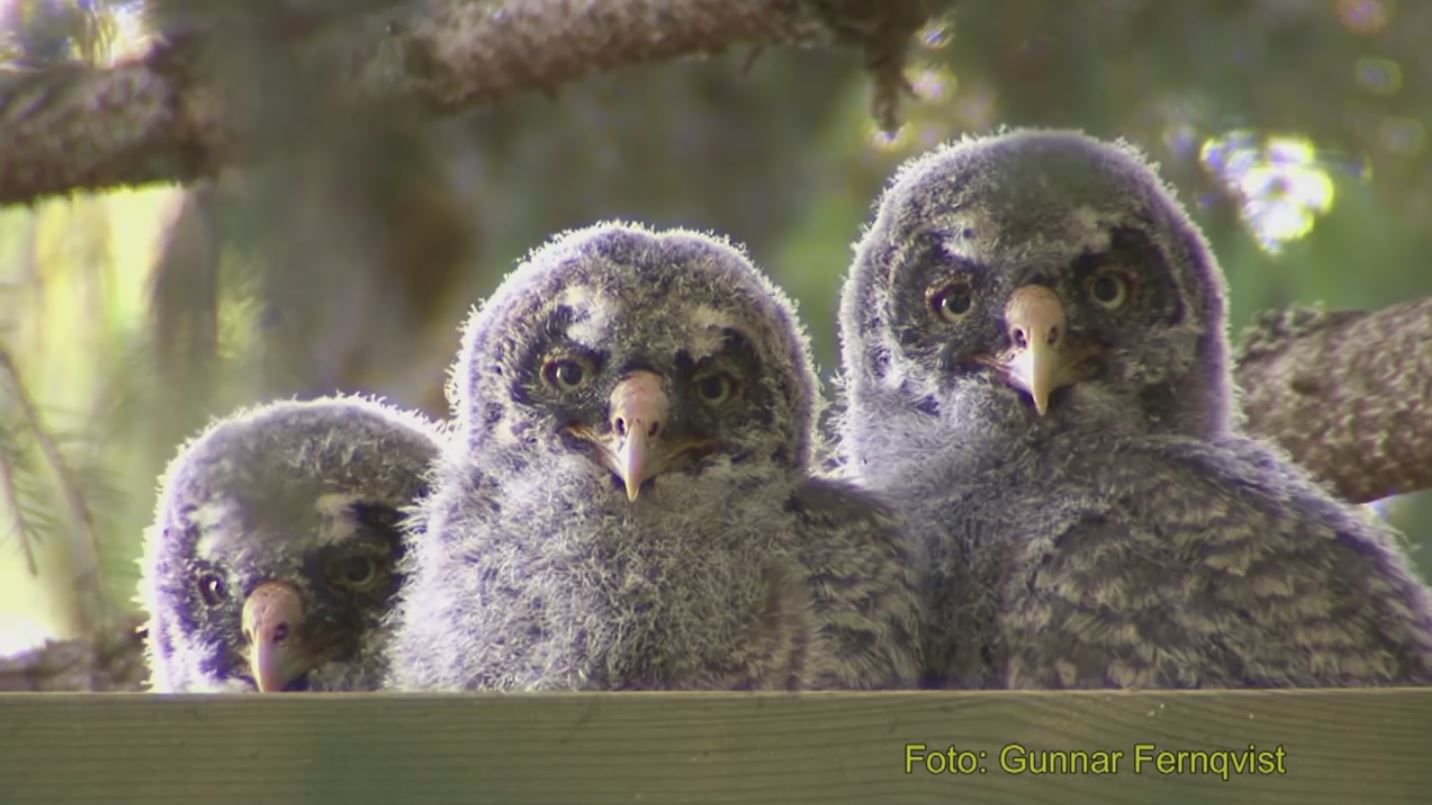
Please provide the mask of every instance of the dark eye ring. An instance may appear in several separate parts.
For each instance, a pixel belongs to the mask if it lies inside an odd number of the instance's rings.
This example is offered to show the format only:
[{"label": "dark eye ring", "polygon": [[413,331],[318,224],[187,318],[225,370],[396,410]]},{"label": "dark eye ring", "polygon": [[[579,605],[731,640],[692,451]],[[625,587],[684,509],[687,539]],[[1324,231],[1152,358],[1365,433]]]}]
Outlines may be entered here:
[{"label": "dark eye ring", "polygon": [[702,402],[711,406],[717,406],[727,401],[733,396],[736,384],[731,375],[725,372],[717,372],[696,378],[693,382],[698,395]]},{"label": "dark eye ring", "polygon": [[1127,301],[1130,294],[1130,283],[1124,272],[1116,269],[1105,269],[1092,276],[1088,283],[1089,294],[1097,304],[1109,310],[1114,310],[1123,306]]},{"label": "dark eye ring", "polygon": [[198,585],[201,596],[208,607],[217,606],[227,595],[226,585],[222,577],[215,573],[204,573],[198,580]]},{"label": "dark eye ring", "polygon": [[974,295],[972,287],[966,282],[961,281],[932,290],[927,295],[931,309],[945,321],[953,323],[960,321],[974,308]]},{"label": "dark eye ring", "polygon": [[329,571],[330,579],[338,585],[355,589],[363,589],[371,586],[378,574],[377,564],[371,557],[364,555],[354,555],[335,560],[330,566]]},{"label": "dark eye ring", "polygon": [[589,379],[590,372],[584,362],[573,358],[557,358],[547,361],[543,369],[543,375],[547,382],[560,390],[568,392],[578,389]]}]

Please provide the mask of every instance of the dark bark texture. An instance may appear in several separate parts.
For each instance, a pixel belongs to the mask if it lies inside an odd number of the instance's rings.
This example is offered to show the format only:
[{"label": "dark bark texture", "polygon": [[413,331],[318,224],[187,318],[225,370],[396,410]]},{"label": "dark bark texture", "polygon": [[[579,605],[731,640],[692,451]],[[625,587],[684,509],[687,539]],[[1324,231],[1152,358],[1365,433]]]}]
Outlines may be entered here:
[{"label": "dark bark texture", "polygon": [[0,204],[27,203],[51,195],[160,181],[188,181],[215,173],[253,151],[253,86],[220,79],[222,61],[245,57],[242,44],[263,45],[268,63],[280,52],[327,89],[326,101],[370,114],[411,116],[415,122],[465,111],[533,89],[550,93],[576,79],[630,65],[715,53],[734,47],[854,45],[861,48],[875,84],[873,110],[884,127],[896,127],[896,100],[905,86],[902,71],[911,35],[925,19],[921,0],[605,0],[599,4],[565,0],[415,0],[377,11],[319,19],[287,30],[247,30],[230,24],[223,32],[186,31],[139,61],[108,68],[72,65],[0,73]]},{"label": "dark bark texture", "polygon": [[1432,487],[1432,298],[1422,298],[1370,312],[1299,309],[1268,313],[1245,336],[1236,371],[1250,430],[1277,441],[1315,475],[1351,501],[1365,502]]}]

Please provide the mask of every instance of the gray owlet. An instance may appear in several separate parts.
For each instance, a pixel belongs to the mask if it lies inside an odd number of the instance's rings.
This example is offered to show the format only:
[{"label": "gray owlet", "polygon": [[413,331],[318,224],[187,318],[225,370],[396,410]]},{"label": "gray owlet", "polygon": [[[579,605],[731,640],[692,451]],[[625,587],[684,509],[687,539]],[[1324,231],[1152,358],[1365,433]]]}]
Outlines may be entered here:
[{"label": "gray owlet", "polygon": [[385,672],[386,614],[401,581],[395,566],[406,547],[401,513],[425,490],[425,472],[439,454],[439,431],[419,418],[358,397],[280,403],[239,413],[210,427],[183,448],[163,477],[155,522],[146,535],[139,599],[148,613],[149,652],[154,689],[161,692],[205,691],[360,690],[379,688]]},{"label": "gray owlet", "polygon": [[1388,531],[1315,485],[1277,449],[1242,434],[1233,418],[1221,272],[1200,233],[1136,151],[1074,134],[1026,131],[961,142],[908,162],[880,201],[876,219],[861,241],[843,294],[841,325],[848,405],[841,428],[850,473],[898,503],[915,536],[929,685],[964,687],[1166,687],[1366,685],[1432,681],[1432,611],[1427,593]]},{"label": "gray owlet", "polygon": [[592,689],[870,687],[904,685],[917,679],[915,604],[905,548],[884,507],[852,487],[809,477],[817,388],[804,335],[786,298],[730,245],[687,231],[659,233],[608,223],[566,234],[533,253],[469,320],[450,390],[457,428],[421,517],[428,536],[414,553],[393,654],[397,686],[424,689]]}]

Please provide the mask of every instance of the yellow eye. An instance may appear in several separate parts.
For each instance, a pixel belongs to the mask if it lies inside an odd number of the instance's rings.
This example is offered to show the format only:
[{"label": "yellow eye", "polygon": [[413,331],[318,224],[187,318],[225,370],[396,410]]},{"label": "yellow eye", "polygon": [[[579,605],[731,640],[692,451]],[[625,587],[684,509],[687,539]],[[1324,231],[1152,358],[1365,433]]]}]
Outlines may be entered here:
[{"label": "yellow eye", "polygon": [[960,321],[972,310],[974,299],[973,290],[967,282],[957,282],[948,285],[930,289],[927,293],[927,299],[932,310],[944,320],[953,323]]},{"label": "yellow eye", "polygon": [[378,562],[368,555],[352,555],[333,560],[329,565],[327,570],[330,581],[335,585],[359,591],[366,591],[375,588],[381,579],[381,569]]},{"label": "yellow eye", "polygon": [[1105,269],[1094,275],[1088,282],[1089,293],[1096,303],[1105,308],[1111,310],[1118,309],[1126,303],[1130,293],[1130,282],[1122,271],[1115,269]]},{"label": "yellow eye", "polygon": [[548,360],[543,368],[543,376],[548,383],[565,392],[573,391],[581,387],[589,380],[592,373],[584,361],[575,358],[565,357]]},{"label": "yellow eye", "polygon": [[730,375],[724,372],[720,372],[699,377],[693,382],[698,396],[704,403],[710,406],[717,406],[730,399],[735,389],[735,381]]}]

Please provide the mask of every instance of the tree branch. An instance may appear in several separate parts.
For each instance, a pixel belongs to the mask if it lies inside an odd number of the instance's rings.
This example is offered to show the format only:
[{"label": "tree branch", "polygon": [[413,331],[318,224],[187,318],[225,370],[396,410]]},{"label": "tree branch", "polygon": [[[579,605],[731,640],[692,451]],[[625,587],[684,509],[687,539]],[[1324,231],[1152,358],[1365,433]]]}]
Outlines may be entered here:
[{"label": "tree branch", "polygon": [[36,539],[34,531],[25,515],[19,491],[16,485],[15,472],[11,462],[11,458],[4,450],[0,450],[0,493],[3,493],[3,500],[10,513],[12,530],[19,542],[27,570],[31,576],[38,576],[38,569],[32,544]]},{"label": "tree branch", "polygon": [[89,638],[63,641],[51,641],[42,646],[8,658],[0,657],[0,692],[33,691],[135,691],[143,689],[147,673],[140,619],[135,615],[104,627]]},{"label": "tree branch", "polygon": [[0,374],[12,389],[22,417],[33,434],[40,449],[56,475],[60,491],[70,515],[71,526],[78,531],[71,540],[71,559],[74,573],[73,586],[76,596],[78,616],[82,630],[92,630],[105,622],[105,610],[100,593],[99,560],[100,548],[91,513],[79,485],[54,440],[44,427],[38,409],[30,397],[17,367],[6,349],[0,345]]},{"label": "tree branch", "polygon": [[1246,335],[1237,360],[1236,378],[1241,388],[1250,430],[1274,439],[1315,475],[1332,485],[1343,496],[1358,503],[1432,487],[1432,296],[1369,312],[1298,309],[1264,314]]},{"label": "tree branch", "polygon": [[[856,44],[863,48],[876,85],[873,105],[882,125],[893,129],[907,43],[924,19],[922,0],[609,0],[583,4],[570,0],[412,0],[393,9],[336,20],[292,41],[296,61],[331,83],[332,99],[361,111],[406,112],[420,118],[452,114],[535,89],[547,91],[584,76],[636,64],[718,52],[733,46]],[[0,73],[0,204],[28,203],[47,195],[156,181],[186,181],[213,174],[236,159],[251,139],[253,99],[239,95],[240,83],[203,74],[215,61],[212,52],[196,58],[191,46],[160,47],[143,60],[108,68],[67,65],[43,70]]]}]

